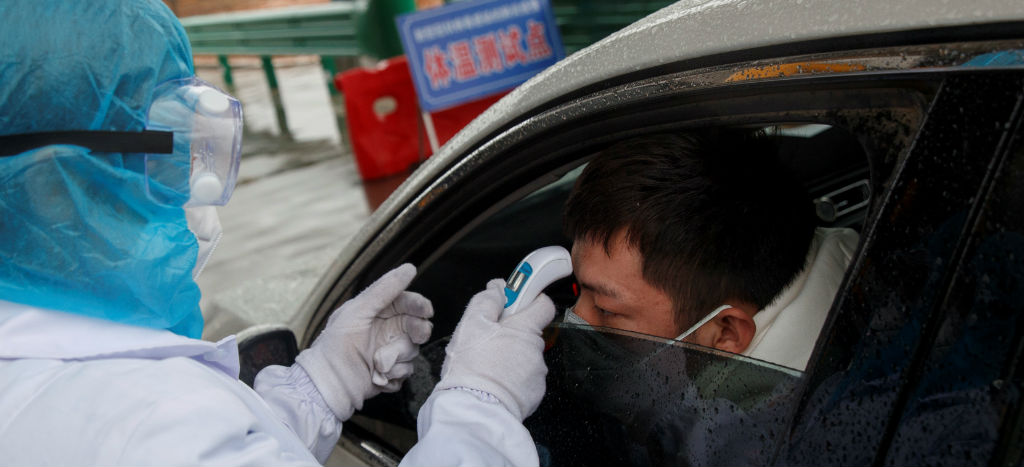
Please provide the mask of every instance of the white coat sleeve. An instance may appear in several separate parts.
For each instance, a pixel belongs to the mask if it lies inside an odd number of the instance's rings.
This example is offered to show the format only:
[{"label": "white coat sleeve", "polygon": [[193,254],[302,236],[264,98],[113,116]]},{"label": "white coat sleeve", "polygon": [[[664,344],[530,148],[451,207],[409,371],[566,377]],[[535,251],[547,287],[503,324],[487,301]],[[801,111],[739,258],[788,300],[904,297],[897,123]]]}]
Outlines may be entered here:
[{"label": "white coat sleeve", "polygon": [[317,461],[300,439],[273,414],[265,402],[245,384],[222,372],[190,358],[174,357],[165,359],[119,358],[90,360],[0,359],[0,461],[1,465],[119,465],[226,466],[238,465],[269,466],[319,465]]},{"label": "white coat sleeve", "polygon": [[400,466],[538,466],[539,460],[535,445],[528,431],[519,420],[495,399],[486,397],[485,393],[476,393],[461,389],[435,390],[420,410],[417,424],[419,440],[403,459]]},{"label": "white coat sleeve", "polygon": [[306,372],[299,364],[288,367],[272,365],[261,370],[255,378],[254,389],[264,399],[271,409],[306,445],[320,463],[325,462],[339,438],[342,430],[342,423],[330,409]]}]

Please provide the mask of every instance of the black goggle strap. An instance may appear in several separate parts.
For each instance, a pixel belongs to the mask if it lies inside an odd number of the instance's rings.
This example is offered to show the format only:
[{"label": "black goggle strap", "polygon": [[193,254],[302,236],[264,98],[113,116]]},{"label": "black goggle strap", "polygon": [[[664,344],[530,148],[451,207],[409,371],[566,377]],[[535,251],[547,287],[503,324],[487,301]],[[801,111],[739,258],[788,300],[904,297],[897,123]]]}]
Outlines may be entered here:
[{"label": "black goggle strap", "polygon": [[140,132],[112,131],[83,131],[62,131],[4,135],[0,136],[0,157],[11,156],[33,149],[50,145],[63,144],[82,146],[97,152],[168,154],[173,153],[173,132],[152,130],[144,130]]}]

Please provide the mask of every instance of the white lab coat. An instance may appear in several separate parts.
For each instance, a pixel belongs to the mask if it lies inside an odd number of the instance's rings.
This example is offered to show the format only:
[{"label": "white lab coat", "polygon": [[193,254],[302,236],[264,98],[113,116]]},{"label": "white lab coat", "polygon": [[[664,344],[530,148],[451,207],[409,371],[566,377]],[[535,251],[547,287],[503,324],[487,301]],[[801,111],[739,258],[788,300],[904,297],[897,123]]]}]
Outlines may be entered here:
[{"label": "white lab coat", "polygon": [[[238,355],[234,336],[215,343],[183,337],[169,332],[46,310],[0,301],[0,416],[0,465],[318,465],[312,450],[325,459],[340,433],[340,424],[325,406],[326,415],[310,416],[309,399],[301,395],[302,387],[288,384],[285,367],[270,377],[278,384],[264,384],[263,398],[238,379]],[[310,437],[322,428],[330,432]]]}]

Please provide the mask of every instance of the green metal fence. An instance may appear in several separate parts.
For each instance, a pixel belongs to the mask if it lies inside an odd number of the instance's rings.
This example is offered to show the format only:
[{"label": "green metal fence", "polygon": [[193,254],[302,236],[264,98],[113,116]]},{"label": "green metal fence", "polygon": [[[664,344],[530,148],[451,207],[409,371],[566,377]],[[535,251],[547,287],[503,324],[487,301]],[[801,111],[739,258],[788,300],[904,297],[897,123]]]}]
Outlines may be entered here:
[{"label": "green metal fence", "polygon": [[356,24],[359,9],[354,2],[333,2],[325,4],[304,7],[218,14],[183,18],[182,22],[189,36],[195,54],[230,55],[235,54],[254,55],[299,55],[352,56],[360,54],[357,38]]}]

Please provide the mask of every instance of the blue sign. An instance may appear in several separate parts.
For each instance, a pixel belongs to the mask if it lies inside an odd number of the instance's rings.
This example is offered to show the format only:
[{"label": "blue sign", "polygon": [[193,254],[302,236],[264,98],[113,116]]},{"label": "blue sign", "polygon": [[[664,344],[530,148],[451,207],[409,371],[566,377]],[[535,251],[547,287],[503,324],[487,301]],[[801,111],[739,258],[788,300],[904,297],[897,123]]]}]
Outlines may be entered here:
[{"label": "blue sign", "polygon": [[564,57],[564,51],[549,0],[476,0],[449,4],[442,7],[402,15],[397,18],[398,28],[422,109],[431,113],[513,88]]}]

